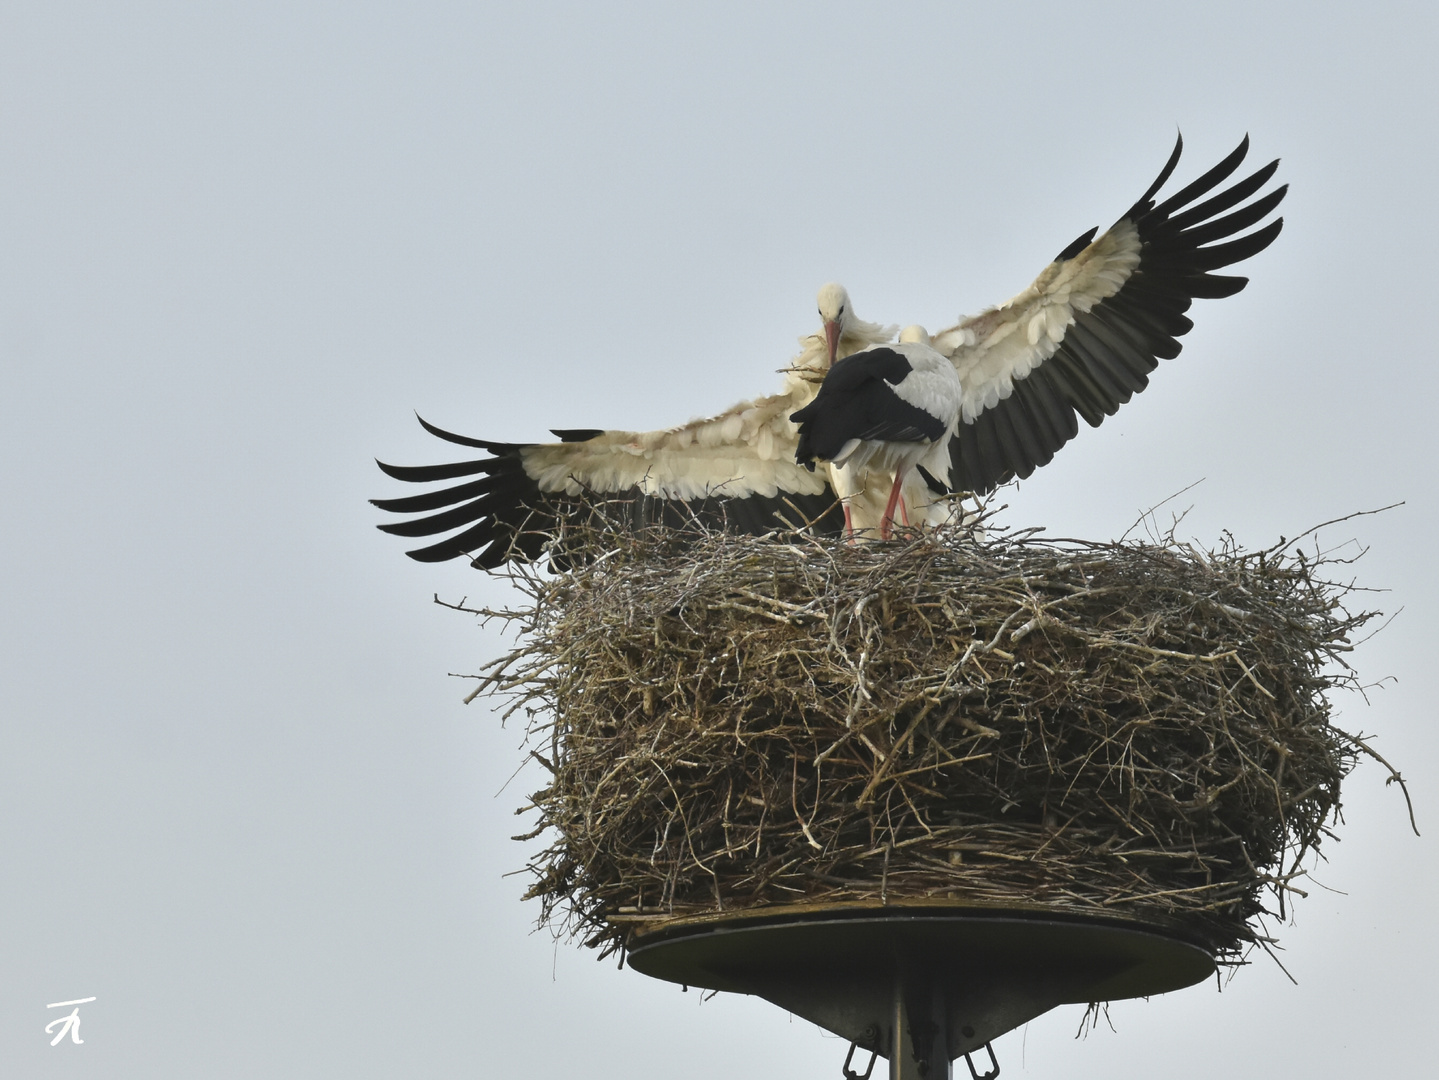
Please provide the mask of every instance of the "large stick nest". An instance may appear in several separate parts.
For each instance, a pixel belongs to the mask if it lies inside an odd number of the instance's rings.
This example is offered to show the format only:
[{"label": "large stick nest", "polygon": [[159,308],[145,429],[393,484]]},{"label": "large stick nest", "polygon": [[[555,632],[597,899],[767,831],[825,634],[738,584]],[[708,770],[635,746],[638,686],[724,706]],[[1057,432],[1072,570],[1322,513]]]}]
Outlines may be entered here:
[{"label": "large stick nest", "polygon": [[548,845],[529,864],[543,919],[610,951],[666,918],[791,903],[953,902],[1137,919],[1178,930],[1231,960],[1249,943],[1267,941],[1261,917],[1279,913],[1339,812],[1341,781],[1368,747],[1331,724],[1329,690],[1358,684],[1343,658],[1355,629],[1374,616],[1344,606],[1352,587],[1326,580],[1325,563],[1286,546],[1245,553],[1229,541],[1210,553],[1174,543],[1095,543],[959,533],[870,544],[656,529],[620,537],[606,530],[566,539],[583,557],[565,574],[512,570],[529,600],[520,610],[481,612],[520,623],[515,650],[486,668],[481,688],[513,696],[507,713],[526,712],[531,751],[551,775],[530,801]]}]

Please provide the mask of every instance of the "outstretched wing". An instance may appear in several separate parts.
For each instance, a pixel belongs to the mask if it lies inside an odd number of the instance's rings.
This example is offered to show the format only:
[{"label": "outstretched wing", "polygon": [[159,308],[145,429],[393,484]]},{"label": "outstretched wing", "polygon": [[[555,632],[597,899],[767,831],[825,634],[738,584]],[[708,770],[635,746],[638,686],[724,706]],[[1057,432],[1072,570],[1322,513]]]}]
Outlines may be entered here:
[{"label": "outstretched wing", "polygon": [[473,553],[473,565],[491,569],[512,558],[534,559],[543,555],[568,526],[599,510],[610,520],[678,525],[697,520],[738,531],[756,533],[804,525],[837,534],[844,521],[824,476],[808,472],[794,460],[797,432],[787,416],[797,403],[789,393],[742,403],[722,414],[676,428],[643,433],[594,430],[554,431],[560,442],[529,444],[500,443],[457,435],[420,420],[426,430],[446,441],[482,450],[491,456],[469,461],[413,467],[376,464],[393,479],[415,483],[463,482],[400,498],[371,500],[380,510],[421,516],[378,526],[381,530],[405,537],[444,537],[407,553],[419,561],[441,561]]},{"label": "outstretched wing", "polygon": [[1092,229],[1062,251],[1029,288],[1011,300],[936,335],[933,346],[953,360],[964,388],[961,422],[952,446],[952,482],[957,489],[983,492],[1012,477],[1026,478],[1078,433],[1076,414],[1095,427],[1146,386],[1150,370],[1180,352],[1179,338],[1193,326],[1185,314],[1194,298],[1220,298],[1240,292],[1249,279],[1212,273],[1262,252],[1279,234],[1283,221],[1278,217],[1252,232],[1282,201],[1288,185],[1252,199],[1276,172],[1278,160],[1213,195],[1239,167],[1249,150],[1247,135],[1235,151],[1204,175],[1157,205],[1154,197],[1172,173],[1183,149],[1181,137],[1159,177],[1124,216],[1096,240]]}]

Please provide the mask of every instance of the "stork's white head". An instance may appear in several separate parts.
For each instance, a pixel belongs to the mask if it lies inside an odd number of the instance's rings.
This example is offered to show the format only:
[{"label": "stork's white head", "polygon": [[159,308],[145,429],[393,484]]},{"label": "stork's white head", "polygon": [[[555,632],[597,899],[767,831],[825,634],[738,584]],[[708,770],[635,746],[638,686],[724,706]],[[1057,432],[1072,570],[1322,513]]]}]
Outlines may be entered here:
[{"label": "stork's white head", "polygon": [[828,362],[830,366],[834,364],[839,343],[847,322],[853,317],[849,295],[841,284],[830,282],[821,287],[817,295],[819,313],[822,320],[828,349]]},{"label": "stork's white head", "polygon": [[899,338],[900,343],[918,343],[926,345],[932,345],[930,336],[924,328],[916,324],[905,327],[900,333]]}]

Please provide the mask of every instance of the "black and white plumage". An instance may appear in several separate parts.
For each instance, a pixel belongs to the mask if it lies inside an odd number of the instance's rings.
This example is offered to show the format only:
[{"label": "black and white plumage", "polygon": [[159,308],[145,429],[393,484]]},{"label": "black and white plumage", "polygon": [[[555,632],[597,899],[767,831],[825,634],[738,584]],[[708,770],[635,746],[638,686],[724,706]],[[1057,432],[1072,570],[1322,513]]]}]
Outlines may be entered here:
[{"label": "black and white plumage", "polygon": [[789,418],[799,426],[796,460],[812,469],[817,458],[834,466],[833,486],[843,505],[847,532],[855,532],[851,503],[870,475],[893,477],[879,525],[880,539],[888,539],[897,505],[908,523],[908,514],[899,498],[909,469],[926,464],[929,475],[948,476],[950,443],[959,419],[963,392],[958,374],[950,360],[933,349],[923,328],[909,327],[902,333],[899,344],[873,346],[837,361],[825,378],[815,399]]},{"label": "black and white plumage", "polygon": [[1181,137],[1161,173],[1127,213],[1095,240],[1093,228],[1065,248],[1028,289],[1008,301],[934,335],[934,347],[953,361],[964,386],[962,422],[952,446],[952,485],[963,490],[985,493],[1009,478],[1027,478],[1077,433],[1077,415],[1095,427],[1148,384],[1148,375],[1160,361],[1180,354],[1179,338],[1193,327],[1186,314],[1194,299],[1228,297],[1243,289],[1249,279],[1212,273],[1264,251],[1281,232],[1282,217],[1246,234],[1275,210],[1287,192],[1286,184],[1250,201],[1277,171],[1277,159],[1220,191],[1248,155],[1247,135],[1234,151],[1205,174],[1160,203],[1154,199],[1180,160]]},{"label": "black and white plumage", "polygon": [[[933,349],[952,363],[960,383],[959,423],[949,443],[949,469],[925,470],[952,489],[984,492],[1013,477],[1027,478],[1077,433],[1079,417],[1095,427],[1143,388],[1159,360],[1177,357],[1193,299],[1233,296],[1248,279],[1213,273],[1259,253],[1277,238],[1283,219],[1266,221],[1284,197],[1287,185],[1258,195],[1277,170],[1277,160],[1226,187],[1248,152],[1248,138],[1206,174],[1161,202],[1155,198],[1180,159],[1181,139],[1155,182],[1107,232],[1091,229],[1063,250],[1024,292],[933,336]],[[835,497],[842,494],[856,529],[883,524],[885,493],[894,491],[894,471],[877,465],[809,471],[795,460],[800,434],[790,418],[814,400],[818,383],[833,362],[893,337],[893,329],[857,320],[845,289],[831,284],[820,291],[821,331],[804,339],[779,394],[747,401],[711,418],[655,432],[560,431],[558,443],[502,443],[459,436],[424,424],[441,439],[485,451],[489,457],[435,466],[380,466],[390,476],[406,482],[464,482],[406,498],[373,500],[384,511],[421,516],[379,527],[405,537],[442,537],[409,552],[417,560],[436,561],[471,554],[476,566],[493,567],[510,557],[537,557],[564,519],[602,500],[622,500],[637,520],[684,520],[695,514],[740,530],[766,532],[788,521],[835,533],[843,525]]]},{"label": "black and white plumage", "polygon": [[493,569],[509,558],[538,558],[565,522],[583,516],[598,502],[606,502],[607,517],[678,524],[695,520],[753,534],[802,525],[826,534],[838,534],[844,522],[826,475],[806,470],[794,460],[796,431],[788,416],[813,398],[833,359],[893,337],[895,329],[858,319],[845,289],[832,283],[818,292],[822,329],[799,340],[803,350],[789,363],[780,393],[742,402],[715,416],[656,431],[557,430],[555,443],[503,443],[457,435],[420,420],[427,431],[446,441],[485,451],[490,457],[432,466],[377,465],[396,480],[419,483],[478,477],[420,495],[371,501],[385,511],[426,516],[380,525],[381,530],[405,537],[449,536],[407,552],[419,561],[439,561],[472,554],[473,566]]}]

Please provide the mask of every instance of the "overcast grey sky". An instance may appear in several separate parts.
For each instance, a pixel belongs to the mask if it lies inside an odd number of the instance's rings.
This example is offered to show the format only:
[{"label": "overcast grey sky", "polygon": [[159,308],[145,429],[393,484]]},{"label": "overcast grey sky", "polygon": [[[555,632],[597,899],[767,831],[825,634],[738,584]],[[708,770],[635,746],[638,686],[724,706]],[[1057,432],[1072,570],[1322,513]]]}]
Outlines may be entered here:
[{"label": "overcast grey sky", "polygon": [[[1282,939],[1297,988],[1262,957],[1218,994],[1212,984],[1110,1010],[1116,1028],[1073,1042],[1081,1009],[1059,1009],[995,1045],[1006,1077],[1432,1076],[1439,753],[1431,707],[1436,631],[1435,488],[1436,11],[1434,4],[889,4],[83,3],[10,1],[0,7],[0,862],[0,1075],[29,1078],[624,1076],[835,1078],[846,1046],[763,1002],[724,996],[707,1003],[533,931],[513,810],[538,777],[519,776],[520,738],[446,673],[472,671],[502,644],[430,597],[504,599],[505,588],[462,566],[412,564],[364,499],[395,492],[371,459],[422,464],[444,452],[411,415],[488,438],[537,439],[551,426],[665,426],[774,388],[825,280],[845,282],[862,317],[936,327],[1012,295],[1083,228],[1111,223],[1146,187],[1183,129],[1185,182],[1252,133],[1255,165],[1281,155],[1287,226],[1237,298],[1195,304],[1196,328],[1141,396],[1009,496],[1008,522],[1101,539],[1122,533],[1142,509],[1196,480],[1186,534],[1260,546],[1330,517],[1406,499],[1404,508],[1324,533],[1370,547],[1355,573],[1399,619],[1355,657],[1368,680],[1398,680],[1339,709],[1412,779],[1424,839],[1409,835],[1401,798],[1371,766],[1351,777],[1342,836]],[[46,1003],[96,995],[81,1011],[83,1045],[48,1046]]]}]

